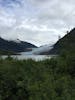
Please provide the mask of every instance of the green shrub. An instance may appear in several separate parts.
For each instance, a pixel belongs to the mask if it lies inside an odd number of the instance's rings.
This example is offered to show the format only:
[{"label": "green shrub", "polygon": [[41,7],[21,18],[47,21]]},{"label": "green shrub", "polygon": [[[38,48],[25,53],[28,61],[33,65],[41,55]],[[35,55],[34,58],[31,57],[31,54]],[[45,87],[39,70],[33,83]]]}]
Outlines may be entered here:
[{"label": "green shrub", "polygon": [[38,61],[38,62],[31,60],[23,60],[19,61],[16,59],[8,58],[4,60],[0,59],[0,100],[75,100],[75,76],[74,78],[75,72],[75,56],[72,56],[68,55],[66,56],[60,56],[56,58],[49,59],[42,61]]}]

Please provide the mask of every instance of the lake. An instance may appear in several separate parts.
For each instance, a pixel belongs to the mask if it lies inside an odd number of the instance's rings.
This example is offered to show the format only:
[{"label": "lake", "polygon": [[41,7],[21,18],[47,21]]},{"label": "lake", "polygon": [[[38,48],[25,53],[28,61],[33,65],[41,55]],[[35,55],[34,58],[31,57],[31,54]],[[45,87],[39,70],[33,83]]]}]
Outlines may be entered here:
[{"label": "lake", "polygon": [[[46,55],[11,55],[12,58],[16,59],[17,58],[19,60],[24,60],[31,59],[37,61],[48,59],[52,59],[51,58],[56,56],[54,55],[48,55],[50,56]],[[3,59],[7,58],[9,56],[2,56]]]}]

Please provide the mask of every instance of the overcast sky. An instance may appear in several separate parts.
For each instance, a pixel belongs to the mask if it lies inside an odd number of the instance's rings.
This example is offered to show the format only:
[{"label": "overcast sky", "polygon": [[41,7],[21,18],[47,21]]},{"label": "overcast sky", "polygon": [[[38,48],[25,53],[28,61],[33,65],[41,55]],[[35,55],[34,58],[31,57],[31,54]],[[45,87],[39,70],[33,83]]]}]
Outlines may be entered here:
[{"label": "overcast sky", "polygon": [[11,40],[19,39],[21,40],[30,42],[38,46],[46,44],[50,44],[56,42],[58,39],[59,34],[61,37],[65,35],[67,30],[69,30],[75,26],[75,0],[0,0],[0,36],[5,38],[6,39],[13,39]]}]

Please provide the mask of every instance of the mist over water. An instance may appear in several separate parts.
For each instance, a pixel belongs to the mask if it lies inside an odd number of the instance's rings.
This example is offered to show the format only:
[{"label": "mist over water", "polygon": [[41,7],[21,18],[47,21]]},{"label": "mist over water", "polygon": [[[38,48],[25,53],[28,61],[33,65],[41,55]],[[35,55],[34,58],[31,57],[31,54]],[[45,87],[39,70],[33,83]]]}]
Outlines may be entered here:
[{"label": "mist over water", "polygon": [[42,46],[38,48],[33,48],[32,51],[28,52],[22,52],[21,55],[40,55],[40,53],[46,52],[50,51],[53,47],[54,46],[46,45],[44,46]]}]

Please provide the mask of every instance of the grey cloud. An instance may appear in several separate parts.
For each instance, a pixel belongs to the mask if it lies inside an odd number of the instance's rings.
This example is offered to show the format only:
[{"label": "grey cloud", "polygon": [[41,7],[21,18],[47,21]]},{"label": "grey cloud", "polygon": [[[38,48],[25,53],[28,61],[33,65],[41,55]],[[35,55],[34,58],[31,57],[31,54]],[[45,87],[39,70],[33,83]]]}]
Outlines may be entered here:
[{"label": "grey cloud", "polygon": [[9,7],[7,8],[11,7],[9,8],[14,7],[14,5],[19,6],[21,6],[22,3],[21,0],[0,0],[0,5],[3,7]]},{"label": "grey cloud", "polygon": [[[13,40],[14,38],[18,38],[25,41],[28,41],[35,44],[40,45],[50,43],[53,41],[55,41],[54,42],[58,40],[58,35],[64,36],[65,35],[67,30],[73,28],[75,25],[74,18],[75,20],[75,1],[73,0],[11,0],[13,1],[20,2],[22,5],[22,7],[16,7],[16,5],[12,6],[15,7],[11,10],[9,9],[5,9],[0,7],[0,17],[1,19],[1,15],[4,19],[5,20],[0,19],[0,22],[3,22],[1,23],[0,24],[0,32],[1,36],[3,34],[4,37],[9,39],[13,37]],[[2,27],[4,27],[4,30],[2,30]],[[8,24],[9,21],[9,26]],[[16,36],[14,37],[12,36]]]},{"label": "grey cloud", "polygon": [[42,3],[47,2],[52,0],[30,0],[31,2],[36,3]]}]

